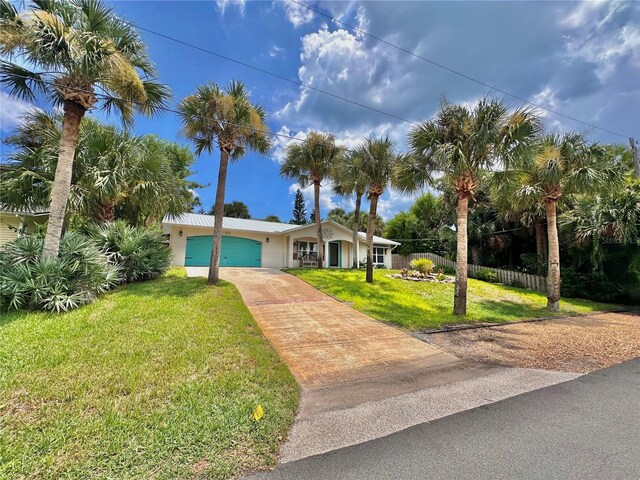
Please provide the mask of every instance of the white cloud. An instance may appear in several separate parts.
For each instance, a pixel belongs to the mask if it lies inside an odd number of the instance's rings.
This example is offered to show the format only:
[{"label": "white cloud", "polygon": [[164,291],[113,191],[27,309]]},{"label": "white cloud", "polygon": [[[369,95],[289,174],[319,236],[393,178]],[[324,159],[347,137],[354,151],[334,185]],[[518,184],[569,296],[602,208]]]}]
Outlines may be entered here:
[{"label": "white cloud", "polygon": [[308,23],[312,21],[314,15],[312,11],[298,4],[293,3],[287,0],[281,1],[274,0],[274,3],[282,5],[285,10],[288,19],[295,28]]},{"label": "white cloud", "polygon": [[269,52],[269,56],[273,58],[279,56],[284,50],[283,48],[278,46],[279,45],[274,44],[271,48]]},{"label": "white cloud", "polygon": [[216,0],[216,4],[218,8],[223,16],[225,11],[228,6],[236,6],[242,14],[244,13],[246,0]]},{"label": "white cloud", "polygon": [[9,130],[18,125],[25,113],[32,109],[37,108],[30,103],[19,100],[11,96],[6,92],[0,90],[0,130],[5,131]]}]

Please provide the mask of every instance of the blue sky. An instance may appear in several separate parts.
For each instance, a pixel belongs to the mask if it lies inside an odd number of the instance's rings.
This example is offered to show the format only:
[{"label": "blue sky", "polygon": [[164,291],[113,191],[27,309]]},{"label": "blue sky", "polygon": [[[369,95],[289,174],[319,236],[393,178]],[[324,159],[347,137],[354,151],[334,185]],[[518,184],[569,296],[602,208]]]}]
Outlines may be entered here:
[{"label": "blue sky", "polygon": [[[640,3],[630,2],[540,3],[519,2],[310,2],[314,7],[416,53],[549,108],[620,133],[640,137]],[[112,1],[116,13],[141,26],[220,53],[413,121],[430,118],[443,95],[451,101],[471,103],[483,95],[496,92],[384,45],[289,2],[221,0],[210,2]],[[244,81],[254,100],[268,109],[270,130],[302,138],[310,128],[333,132],[342,145],[353,147],[368,135],[389,135],[402,151],[410,124],[311,91],[146,32],[141,33],[159,70],[159,79],[172,87],[174,105],[200,84],[209,80],[226,85],[232,78]],[[279,177],[278,170],[286,140],[276,138],[274,151],[268,158],[250,154],[230,167],[225,199],[245,201],[255,219],[275,214],[285,221],[290,220],[295,184]],[[198,191],[206,209],[214,202],[218,155],[205,154],[195,162],[193,179],[209,186]],[[153,120],[138,116],[134,129],[138,133],[149,133],[187,144],[179,135],[180,124],[175,114],[167,113]],[[1,93],[1,136],[9,134],[22,112],[29,106]],[[386,218],[409,206],[415,197],[390,190],[380,202],[380,213]],[[584,125],[550,114],[543,114],[548,130],[590,130]],[[332,196],[326,187],[322,195],[323,216],[332,207],[351,208],[352,200]],[[595,141],[627,143],[626,139],[594,130],[590,134]],[[510,105],[519,106],[520,102],[504,97]],[[311,191],[306,191],[307,202],[312,202]]]}]

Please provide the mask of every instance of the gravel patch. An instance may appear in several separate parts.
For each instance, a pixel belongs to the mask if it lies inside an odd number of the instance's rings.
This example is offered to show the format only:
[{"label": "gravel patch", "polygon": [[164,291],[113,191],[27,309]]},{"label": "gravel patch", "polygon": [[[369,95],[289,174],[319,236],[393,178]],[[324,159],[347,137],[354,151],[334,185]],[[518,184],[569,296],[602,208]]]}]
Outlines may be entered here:
[{"label": "gravel patch", "polygon": [[557,319],[531,323],[509,324],[497,327],[420,335],[424,341],[464,359],[501,365],[581,373],[585,373],[614,365],[640,356],[640,315],[629,313],[600,313],[582,317]]}]

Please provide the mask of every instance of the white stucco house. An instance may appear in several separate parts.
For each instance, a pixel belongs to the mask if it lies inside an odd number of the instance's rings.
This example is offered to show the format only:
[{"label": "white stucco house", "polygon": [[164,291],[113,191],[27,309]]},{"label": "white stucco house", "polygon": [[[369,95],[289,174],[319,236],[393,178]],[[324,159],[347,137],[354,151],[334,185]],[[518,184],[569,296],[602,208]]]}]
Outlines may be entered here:
[{"label": "white stucco house", "polygon": [[[351,230],[332,220],[322,221],[324,245],[318,250],[315,224],[297,225],[224,217],[220,266],[284,268],[291,268],[316,265],[318,252],[323,252],[325,267],[342,268],[349,268],[355,258],[362,262],[366,260],[366,234],[360,231],[358,235],[359,241],[353,246]],[[172,264],[178,266],[208,266],[211,254],[214,217],[210,215],[188,213],[175,217],[166,216],[162,223],[163,231],[168,236],[172,254]],[[392,251],[400,244],[394,241],[374,236],[374,264],[391,268]]]}]

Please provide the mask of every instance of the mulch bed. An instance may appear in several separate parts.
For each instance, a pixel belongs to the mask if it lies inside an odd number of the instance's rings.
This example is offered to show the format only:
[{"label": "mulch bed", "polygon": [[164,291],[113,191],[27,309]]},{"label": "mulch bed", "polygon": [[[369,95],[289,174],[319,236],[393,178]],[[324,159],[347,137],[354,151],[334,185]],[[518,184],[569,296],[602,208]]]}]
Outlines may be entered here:
[{"label": "mulch bed", "polygon": [[422,336],[425,341],[441,349],[465,359],[510,366],[584,373],[608,367],[640,356],[640,315],[632,313],[600,313],[586,316],[548,320],[542,322],[509,324],[487,328],[438,333]]}]

